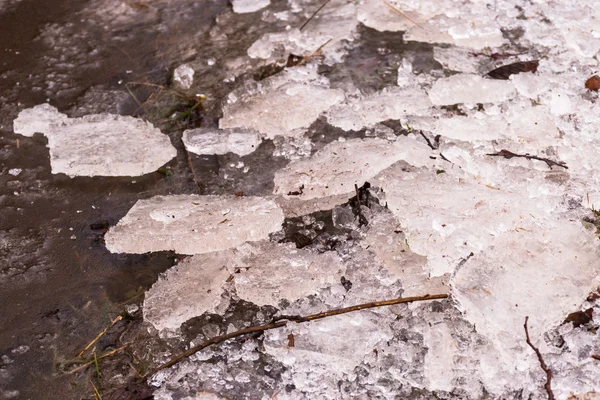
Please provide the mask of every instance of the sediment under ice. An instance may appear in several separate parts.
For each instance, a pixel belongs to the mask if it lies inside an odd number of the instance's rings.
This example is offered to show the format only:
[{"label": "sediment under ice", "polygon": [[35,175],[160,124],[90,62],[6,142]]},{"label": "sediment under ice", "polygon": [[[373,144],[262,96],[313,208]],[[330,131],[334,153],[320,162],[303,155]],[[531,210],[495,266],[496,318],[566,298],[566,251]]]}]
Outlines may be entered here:
[{"label": "sediment under ice", "polygon": [[258,197],[178,195],[156,196],[146,200],[139,200],[119,223],[108,231],[105,237],[107,249],[114,253],[130,253],[139,254],[149,252],[172,250],[180,254],[199,254],[226,249],[237,246],[247,241],[255,241],[265,239],[269,233],[279,230],[284,218],[283,212],[273,201]]},{"label": "sediment under ice", "polygon": [[14,132],[30,137],[37,132],[43,133],[48,139],[48,143],[52,173],[64,173],[70,176],[137,176],[155,171],[174,157],[176,152],[168,137],[148,122],[133,117],[108,114],[89,115],[79,118],[69,118],[47,103],[21,111],[14,121]]}]

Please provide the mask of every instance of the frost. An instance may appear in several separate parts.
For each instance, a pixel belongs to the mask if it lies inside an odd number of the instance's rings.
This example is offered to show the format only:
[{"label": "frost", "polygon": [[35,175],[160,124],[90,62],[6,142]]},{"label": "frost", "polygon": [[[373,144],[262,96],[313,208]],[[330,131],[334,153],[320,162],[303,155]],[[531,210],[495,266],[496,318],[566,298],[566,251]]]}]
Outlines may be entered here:
[{"label": "frost", "polygon": [[223,286],[230,274],[227,268],[233,269],[237,258],[234,250],[225,250],[219,252],[215,252],[193,256],[184,260],[161,275],[156,283],[145,293],[143,312],[144,320],[149,322],[158,330],[170,329],[175,330],[185,321],[208,312],[213,313],[222,308],[226,308],[229,303],[228,299],[222,299]]},{"label": "frost", "polygon": [[472,104],[481,103],[492,103],[505,101],[513,97],[515,93],[514,85],[509,81],[485,79],[477,75],[463,74],[459,74],[446,78],[438,79],[429,92],[429,98],[434,105],[450,105],[462,103]]},{"label": "frost", "polygon": [[320,254],[304,249],[296,249],[294,244],[279,244],[265,243],[254,250],[252,255],[244,258],[243,263],[246,270],[235,275],[235,285],[238,296],[243,299],[258,305],[270,305],[277,306],[282,299],[293,301],[317,292],[317,290],[338,283],[345,270],[344,266],[338,256],[332,252]]},{"label": "frost", "polygon": [[85,116],[81,118],[69,118],[47,103],[21,111],[14,121],[14,132],[31,137],[35,132],[40,132],[47,136],[50,150],[50,160],[53,174],[64,173],[70,176],[136,176],[152,172],[176,156],[176,150],[171,144],[169,138],[151,124],[145,121],[131,117],[108,114],[97,114]]},{"label": "frost", "polygon": [[364,127],[371,126],[379,122],[390,119],[395,120],[400,120],[411,114],[421,114],[425,112],[430,108],[431,104],[426,94],[422,91],[416,88],[401,88],[391,87],[364,98],[358,97],[332,107],[326,114],[328,122],[332,125],[347,130],[359,130]]},{"label": "frost", "polygon": [[173,77],[174,82],[182,88],[184,89],[188,89],[192,86],[195,72],[193,68],[188,64],[183,64],[178,67],[174,70]]},{"label": "frost", "polygon": [[329,144],[309,158],[292,162],[282,170],[275,173],[275,194],[306,200],[354,192],[354,185],[362,186],[365,182],[395,162],[402,159],[411,161],[417,164],[428,161],[429,149],[426,145],[411,138],[399,137],[396,141],[391,143],[386,140],[376,138],[370,139],[355,139],[342,142],[338,141]]},{"label": "frost", "polygon": [[158,196],[145,200],[139,200],[122,220],[105,235],[107,250],[116,253],[131,253],[138,254],[156,251],[172,250],[181,254],[199,254],[226,249],[237,246],[247,241],[256,241],[266,238],[269,233],[279,230],[284,218],[282,210],[271,200],[257,197],[178,195]]},{"label": "frost", "polygon": [[262,141],[261,135],[256,131],[249,129],[225,129],[223,130],[202,128],[190,130],[184,131],[182,139],[187,150],[198,155],[223,154],[232,153],[242,156],[247,155],[255,151]]},{"label": "frost", "polygon": [[233,9],[235,13],[251,13],[259,10],[270,5],[270,0],[232,0]]},{"label": "frost", "polygon": [[219,122],[220,128],[234,128],[243,127],[252,128],[264,134],[271,139],[278,135],[285,136],[297,136],[300,128],[307,128],[325,110],[344,99],[344,95],[341,90],[329,89],[327,81],[316,77],[316,71],[309,69],[300,68],[293,71],[288,71],[265,80],[249,91],[235,92],[229,95],[229,99],[223,110],[223,117]]}]

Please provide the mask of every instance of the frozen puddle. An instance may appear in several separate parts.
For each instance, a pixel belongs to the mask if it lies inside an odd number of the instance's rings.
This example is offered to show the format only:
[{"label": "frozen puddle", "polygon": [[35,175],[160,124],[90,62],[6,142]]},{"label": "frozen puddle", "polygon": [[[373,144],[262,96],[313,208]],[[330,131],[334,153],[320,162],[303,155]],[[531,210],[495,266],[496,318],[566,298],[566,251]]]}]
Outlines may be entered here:
[{"label": "frozen puddle", "polygon": [[222,250],[237,246],[247,241],[255,241],[265,239],[269,233],[279,230],[284,218],[283,212],[273,201],[257,197],[178,195],[158,196],[145,200],[138,201],[121,221],[105,235],[107,249],[114,253],[131,253],[138,254],[151,252],[172,250],[180,254],[199,254]]},{"label": "frozen puddle", "polygon": [[151,124],[145,121],[131,117],[108,114],[89,115],[79,118],[69,118],[47,103],[21,111],[14,122],[14,132],[30,137],[37,132],[43,133],[48,139],[52,174],[62,173],[72,176],[137,176],[155,171],[176,156],[176,150],[171,144],[169,138]]}]

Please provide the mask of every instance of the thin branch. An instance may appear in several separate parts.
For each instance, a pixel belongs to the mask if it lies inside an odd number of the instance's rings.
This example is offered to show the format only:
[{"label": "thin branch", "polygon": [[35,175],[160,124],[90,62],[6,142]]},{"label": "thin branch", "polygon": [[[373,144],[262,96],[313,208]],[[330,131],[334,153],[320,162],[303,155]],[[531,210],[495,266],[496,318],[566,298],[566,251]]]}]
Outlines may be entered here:
[{"label": "thin branch", "polygon": [[326,0],[305,22],[299,29],[301,31],[305,28],[308,23],[315,17],[317,13],[321,11],[331,0]]},{"label": "thin branch", "polygon": [[124,317],[120,315],[114,319],[108,327],[107,327],[94,338],[76,357],[80,357],[95,343],[113,326]]},{"label": "thin branch", "polygon": [[524,158],[530,160],[535,160],[542,161],[546,163],[551,170],[553,166],[558,166],[565,169],[568,169],[568,166],[563,162],[556,162],[549,159],[536,156],[533,156],[529,154],[517,154],[504,149],[496,153],[490,153],[485,155],[492,156],[496,156],[503,157],[507,159],[515,158]]},{"label": "thin branch", "polygon": [[545,362],[539,349],[534,346],[531,341],[528,330],[528,315],[525,318],[524,328],[526,335],[526,341],[529,346],[533,349],[536,354],[542,370],[546,373],[546,382],[544,386],[548,396],[548,400],[554,400],[554,395],[551,388],[552,370],[548,368]]},{"label": "thin branch", "polygon": [[419,24],[415,21],[413,20],[409,17],[403,12],[397,8],[393,6],[393,5],[386,1],[383,2],[391,9],[414,24],[415,25],[424,30],[424,27]]},{"label": "thin branch", "polygon": [[350,307],[337,309],[322,313],[305,316],[282,316],[268,324],[246,328],[227,334],[218,336],[205,341],[174,357],[169,361],[146,373],[143,378],[153,375],[159,371],[170,367],[176,364],[203,349],[214,344],[217,344],[236,337],[254,333],[258,333],[282,327],[291,321],[300,322],[307,322],[327,317],[346,313],[366,309],[387,306],[398,304],[422,301],[448,298],[448,294],[438,294],[434,295],[427,295],[416,297],[399,298],[391,300],[367,303]]}]

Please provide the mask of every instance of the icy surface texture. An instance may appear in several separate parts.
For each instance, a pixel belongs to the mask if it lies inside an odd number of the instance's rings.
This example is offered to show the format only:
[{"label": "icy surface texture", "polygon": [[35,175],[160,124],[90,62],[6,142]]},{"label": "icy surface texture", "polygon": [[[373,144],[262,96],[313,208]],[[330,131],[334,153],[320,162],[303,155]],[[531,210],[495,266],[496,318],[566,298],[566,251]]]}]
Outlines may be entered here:
[{"label": "icy surface texture", "polygon": [[233,153],[242,156],[247,155],[255,151],[262,141],[262,135],[251,129],[225,129],[221,130],[217,129],[199,128],[184,131],[182,138],[187,151],[200,155],[222,154]]},{"label": "icy surface texture", "polygon": [[176,155],[176,150],[171,144],[169,138],[151,124],[139,119],[109,114],[90,115],[80,118],[69,118],[47,103],[21,111],[14,121],[14,132],[30,137],[37,132],[43,133],[48,139],[52,173],[64,173],[70,176],[136,176],[155,171]]},{"label": "icy surface texture", "polygon": [[269,233],[279,230],[284,218],[282,210],[271,200],[257,197],[178,195],[158,196],[145,200],[138,201],[121,221],[107,233],[105,238],[107,248],[113,253],[131,253],[138,254],[156,251],[173,250],[181,254],[199,254],[226,249],[237,246],[247,241],[256,241],[266,238]]},{"label": "icy surface texture", "polygon": [[344,95],[341,90],[329,89],[329,84],[326,79],[318,77],[315,68],[305,67],[297,67],[255,84],[232,93],[228,97],[223,112],[223,118],[219,121],[220,128],[232,128],[243,127],[252,128],[269,137],[297,135],[302,133],[302,128],[307,128],[325,110],[344,99]]},{"label": "icy surface texture", "polygon": [[393,142],[377,138],[369,139],[355,139],[330,143],[310,158],[293,162],[275,175],[275,194],[306,200],[353,192],[355,184],[360,186],[379,172],[399,160],[410,160],[416,163],[427,162],[429,151],[426,145],[411,138],[402,136]]},{"label": "icy surface texture", "polygon": [[431,101],[434,105],[451,105],[459,103],[467,103],[471,104],[480,103],[491,103],[504,101],[509,99],[514,96],[515,90],[513,84],[509,81],[486,79],[477,75],[469,74],[460,74],[437,80],[428,93]]},{"label": "icy surface texture", "polygon": [[145,295],[143,312],[145,320],[149,322],[158,330],[170,329],[175,330],[185,321],[208,312],[212,313],[226,309],[229,302],[227,298],[222,299],[223,287],[230,274],[228,270],[233,270],[238,259],[234,250],[226,250],[215,252],[193,256],[184,260],[163,274],[153,286]]},{"label": "icy surface texture", "polygon": [[326,113],[327,120],[332,125],[347,130],[358,130],[388,119],[400,120],[411,114],[424,114],[429,108],[431,104],[426,94],[417,88],[393,88],[393,87],[364,98],[360,97],[351,99],[346,102],[336,105],[329,109]]},{"label": "icy surface texture", "polygon": [[270,4],[270,0],[232,0],[233,9],[235,13],[251,13],[259,10],[266,7]]}]

